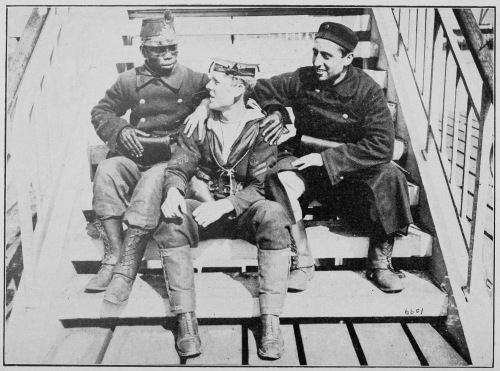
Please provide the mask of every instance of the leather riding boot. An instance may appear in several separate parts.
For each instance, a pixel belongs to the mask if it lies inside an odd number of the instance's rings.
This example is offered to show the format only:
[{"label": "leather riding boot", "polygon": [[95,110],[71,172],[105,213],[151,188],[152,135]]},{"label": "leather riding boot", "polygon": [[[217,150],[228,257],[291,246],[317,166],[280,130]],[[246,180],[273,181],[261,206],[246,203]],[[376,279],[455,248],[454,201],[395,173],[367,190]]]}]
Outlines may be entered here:
[{"label": "leather riding boot", "polygon": [[189,312],[177,314],[177,319],[178,323],[176,345],[176,349],[180,357],[193,357],[201,354],[201,340],[199,336],[198,328],[198,324],[195,312]]},{"label": "leather riding boot", "polygon": [[399,279],[404,277],[404,274],[400,272],[396,272],[392,265],[391,261],[394,242],[394,236],[388,235],[384,237],[372,237],[370,240],[370,244],[368,252],[367,271],[366,277],[373,281],[376,286],[381,290],[388,293],[393,293],[402,291],[405,287],[401,279]]},{"label": "leather riding boot", "polygon": [[123,235],[123,229],[122,220],[119,218],[110,218],[112,219],[101,220],[97,220],[94,224],[99,233],[104,245],[104,257],[101,263],[101,266],[96,276],[93,277],[85,287],[85,292],[100,292],[106,290],[106,289],[111,281],[114,267],[119,258]]},{"label": "leather riding boot", "polygon": [[315,262],[308,242],[303,220],[301,220],[291,226],[291,234],[296,246],[296,255],[292,257],[292,262],[288,284],[288,292],[295,292],[304,291],[307,287],[309,282],[314,276],[315,267],[314,266]]},{"label": "leather riding boot", "polygon": [[269,359],[280,359],[284,351],[284,340],[281,332],[280,325],[279,316],[269,314],[261,315],[261,337],[260,346],[258,350],[259,356]]},{"label": "leather riding boot", "polygon": [[178,324],[178,330],[176,344],[176,348],[179,355],[183,357],[190,357],[195,356],[201,353],[201,340],[198,333],[198,326],[195,314],[196,304],[194,276],[194,271],[190,246],[185,245],[180,247],[161,249],[160,252],[165,280],[170,304],[170,308],[172,312],[177,314]]},{"label": "leather riding boot", "polygon": [[113,277],[108,287],[104,296],[104,300],[114,304],[124,304],[128,301],[132,288],[135,279],[141,263],[150,233],[140,228],[129,227],[126,232],[119,260],[114,269],[113,273]]}]

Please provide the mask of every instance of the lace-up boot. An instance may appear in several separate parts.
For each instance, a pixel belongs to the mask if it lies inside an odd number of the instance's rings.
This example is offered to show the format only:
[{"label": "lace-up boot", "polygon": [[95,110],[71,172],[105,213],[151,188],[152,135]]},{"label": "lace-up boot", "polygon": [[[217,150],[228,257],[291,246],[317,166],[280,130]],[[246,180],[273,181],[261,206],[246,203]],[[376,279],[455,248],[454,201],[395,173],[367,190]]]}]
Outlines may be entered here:
[{"label": "lace-up boot", "polygon": [[367,278],[373,281],[376,286],[381,290],[388,293],[393,293],[402,291],[405,287],[401,279],[404,277],[404,274],[395,270],[392,265],[392,254],[394,243],[394,236],[390,235],[387,235],[383,237],[375,237],[371,238],[368,254],[367,269]]},{"label": "lace-up boot", "polygon": [[188,312],[186,313],[181,313],[177,315],[178,326],[177,333],[176,345],[176,349],[178,353],[181,357],[193,357],[199,355],[201,352],[201,340],[199,336],[198,328],[198,324],[195,312]]},{"label": "lace-up boot", "polygon": [[284,351],[284,340],[281,332],[280,325],[279,316],[267,314],[261,315],[261,337],[260,346],[258,350],[259,357],[270,359],[280,359]]},{"label": "lace-up boot", "polygon": [[101,266],[97,274],[88,283],[85,288],[85,292],[100,292],[106,290],[112,278],[114,268],[119,258],[122,241],[123,229],[121,220],[113,218],[100,221],[102,220],[96,219],[93,224],[99,233],[104,246],[104,257],[101,263]]},{"label": "lace-up boot", "polygon": [[131,227],[126,232],[122,248],[123,249],[118,262],[115,266],[113,273],[113,277],[105,293],[104,300],[116,304],[124,304],[128,301],[132,288],[135,279],[141,263],[150,233],[142,229]]},{"label": "lace-up boot", "polygon": [[315,267],[314,266],[315,262],[308,242],[303,219],[291,226],[291,233],[294,243],[296,252],[292,246],[292,253],[296,253],[292,257],[292,261],[288,283],[288,292],[295,292],[304,291],[307,287],[309,282],[314,276]]}]

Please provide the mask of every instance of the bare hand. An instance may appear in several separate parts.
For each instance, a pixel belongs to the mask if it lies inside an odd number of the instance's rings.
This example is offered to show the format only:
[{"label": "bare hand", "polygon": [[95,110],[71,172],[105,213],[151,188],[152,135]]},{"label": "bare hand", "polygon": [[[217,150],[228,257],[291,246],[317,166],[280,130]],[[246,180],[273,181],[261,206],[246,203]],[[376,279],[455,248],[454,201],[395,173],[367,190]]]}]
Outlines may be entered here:
[{"label": "bare hand", "polygon": [[297,170],[302,170],[311,166],[322,166],[324,165],[323,160],[321,154],[317,153],[311,153],[300,158],[291,163],[291,165],[296,167],[299,169]]},{"label": "bare hand", "polygon": [[204,203],[197,208],[193,212],[193,216],[198,224],[203,227],[206,227],[212,223],[218,220],[225,214],[235,209],[230,201],[226,199],[222,200],[214,201]]},{"label": "bare hand", "polygon": [[208,116],[208,107],[209,99],[205,98],[200,104],[193,113],[188,116],[184,121],[185,128],[183,132],[188,138],[192,135],[196,128],[198,128],[199,137],[201,142],[203,142],[205,131],[204,124]]},{"label": "bare hand", "polygon": [[126,127],[121,130],[119,135],[119,139],[125,148],[132,156],[137,157],[141,157],[143,153],[144,149],[137,136],[137,133],[144,134],[145,137],[149,135],[139,130],[135,129],[131,127]]},{"label": "bare hand", "polygon": [[262,133],[265,141],[272,145],[277,143],[284,129],[282,122],[282,115],[279,111],[275,111],[264,119],[260,125],[261,129],[263,127],[265,128]]},{"label": "bare hand", "polygon": [[167,219],[174,218],[182,218],[182,216],[186,211],[186,203],[184,198],[178,189],[174,187],[169,189],[166,199],[163,203],[161,207],[163,214]]}]

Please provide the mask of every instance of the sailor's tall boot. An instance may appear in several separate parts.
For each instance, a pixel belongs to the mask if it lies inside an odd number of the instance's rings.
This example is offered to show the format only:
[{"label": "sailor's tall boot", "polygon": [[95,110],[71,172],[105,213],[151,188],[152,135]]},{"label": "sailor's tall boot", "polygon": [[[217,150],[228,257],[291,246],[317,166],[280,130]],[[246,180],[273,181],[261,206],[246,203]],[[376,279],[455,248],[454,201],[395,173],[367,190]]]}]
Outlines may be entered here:
[{"label": "sailor's tall boot", "polygon": [[308,283],[314,276],[315,267],[314,266],[315,262],[308,242],[303,220],[299,220],[297,223],[291,226],[291,234],[295,243],[296,251],[296,255],[292,257],[292,262],[288,284],[288,292],[295,292],[304,291],[307,287]]},{"label": "sailor's tall boot", "polygon": [[123,235],[123,226],[120,218],[110,218],[112,219],[97,220],[94,224],[100,234],[104,247],[104,257],[101,263],[101,266],[96,276],[93,277],[85,287],[85,292],[100,292],[106,290],[112,278],[114,268],[119,258]]},{"label": "sailor's tall boot", "polygon": [[104,296],[104,300],[114,304],[124,304],[128,301],[132,288],[134,282],[141,263],[150,234],[148,231],[139,228],[129,227],[125,234],[121,253],[118,262],[115,266],[113,273],[113,277],[108,287]]},{"label": "sailor's tall boot", "polygon": [[259,275],[259,300],[261,316],[261,334],[260,345],[258,351],[259,356],[270,359],[278,359],[282,356],[284,349],[284,341],[280,327],[279,316],[283,310],[285,297],[287,290],[287,286],[290,256],[290,249],[274,250],[263,250],[259,249],[258,255]]},{"label": "sailor's tall boot", "polygon": [[200,354],[202,345],[198,330],[198,322],[195,314],[196,306],[196,302],[193,265],[190,247],[189,245],[179,247],[160,250],[160,254],[169,298],[171,311],[177,314],[177,319],[178,325],[177,329],[176,350],[181,357],[193,357]]},{"label": "sailor's tall boot", "polygon": [[370,244],[368,252],[367,267],[367,278],[373,281],[376,286],[381,290],[388,293],[393,293],[402,291],[405,287],[401,279],[405,275],[400,272],[396,272],[392,265],[392,253],[394,245],[394,235],[386,235],[384,236],[377,236],[370,238]]}]

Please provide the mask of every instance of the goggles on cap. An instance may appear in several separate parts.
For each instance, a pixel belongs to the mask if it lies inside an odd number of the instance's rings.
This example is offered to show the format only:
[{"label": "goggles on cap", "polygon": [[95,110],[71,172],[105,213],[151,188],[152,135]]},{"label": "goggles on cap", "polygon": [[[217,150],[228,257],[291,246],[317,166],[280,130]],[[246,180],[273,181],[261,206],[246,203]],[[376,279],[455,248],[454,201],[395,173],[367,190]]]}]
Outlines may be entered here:
[{"label": "goggles on cap", "polygon": [[221,72],[227,75],[239,76],[254,77],[256,76],[256,72],[260,70],[259,69],[257,64],[248,64],[229,61],[221,60],[214,60],[209,70],[216,72]]}]

